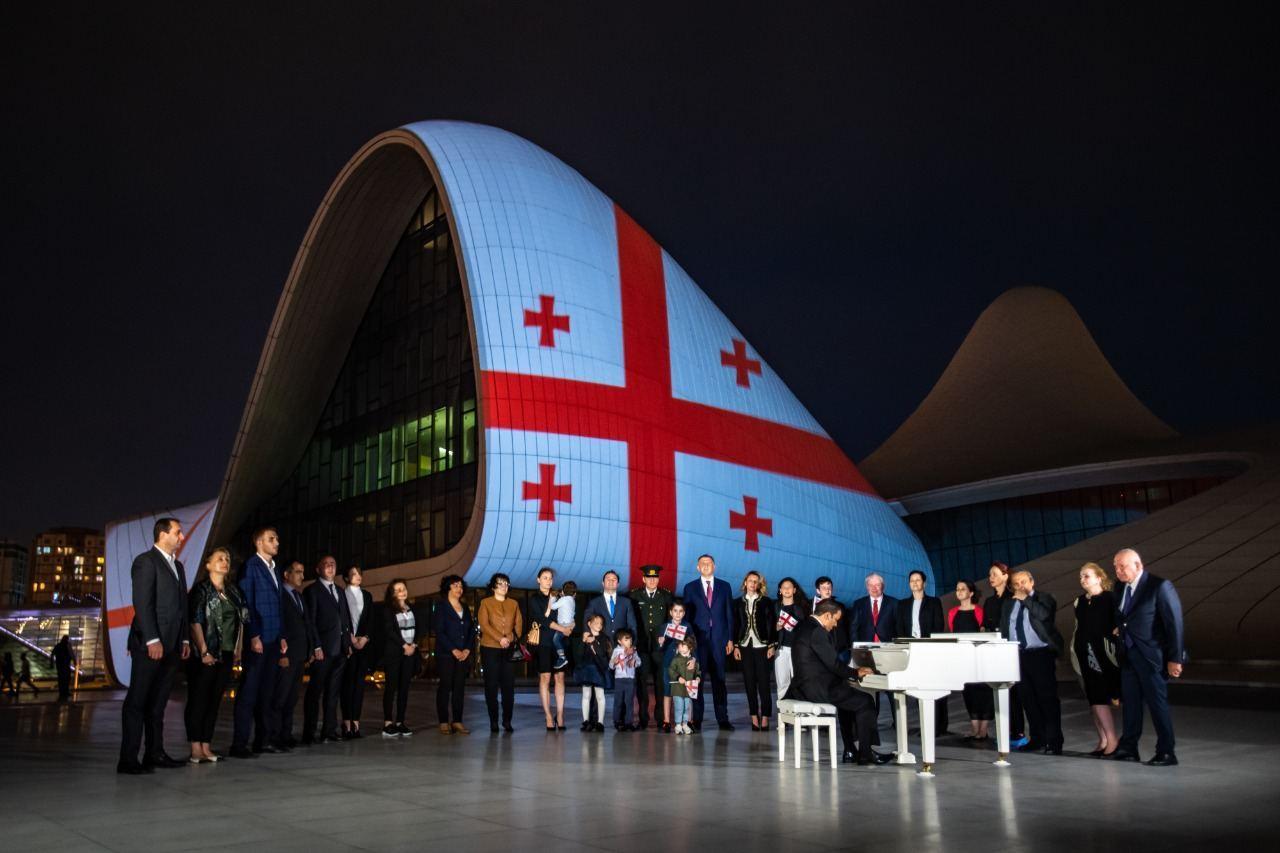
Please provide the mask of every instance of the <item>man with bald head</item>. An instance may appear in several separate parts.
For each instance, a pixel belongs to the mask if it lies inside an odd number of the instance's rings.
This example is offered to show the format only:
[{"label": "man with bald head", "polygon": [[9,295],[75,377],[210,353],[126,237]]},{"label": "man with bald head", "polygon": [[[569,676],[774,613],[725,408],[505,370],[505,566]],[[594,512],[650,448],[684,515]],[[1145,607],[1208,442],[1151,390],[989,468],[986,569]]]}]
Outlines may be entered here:
[{"label": "man with bald head", "polygon": [[1157,737],[1155,757],[1146,762],[1148,766],[1175,766],[1178,762],[1174,750],[1174,735],[1167,694],[1167,679],[1181,677],[1184,660],[1182,606],[1172,583],[1145,570],[1140,555],[1132,549],[1123,549],[1112,559],[1117,581],[1124,584],[1117,615],[1123,710],[1123,733],[1112,759],[1139,761],[1138,744],[1142,732],[1144,704],[1150,712]]},{"label": "man with bald head", "polygon": [[1016,641],[1020,648],[1019,658],[1021,674],[1019,687],[1028,725],[1029,742],[1018,749],[1022,752],[1042,752],[1052,755],[1062,755],[1063,737],[1061,725],[1061,708],[1057,690],[1056,658],[1064,648],[1063,640],[1055,624],[1057,605],[1051,593],[1036,590],[1034,577],[1030,571],[1020,570],[1012,574],[1010,582],[1014,591],[1013,597],[1004,601],[1001,617],[1001,632],[1003,636]]}]

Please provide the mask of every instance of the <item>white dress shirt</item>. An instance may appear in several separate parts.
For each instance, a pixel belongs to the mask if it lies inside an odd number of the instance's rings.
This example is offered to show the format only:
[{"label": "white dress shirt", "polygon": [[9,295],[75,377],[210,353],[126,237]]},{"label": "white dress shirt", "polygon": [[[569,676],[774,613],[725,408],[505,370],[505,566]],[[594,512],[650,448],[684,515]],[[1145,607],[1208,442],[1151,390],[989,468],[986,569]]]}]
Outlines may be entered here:
[{"label": "white dress shirt", "polygon": [[344,589],[351,618],[353,634],[358,626],[363,609],[364,603],[362,588],[349,585]]},{"label": "white dress shirt", "polygon": [[920,638],[922,634],[920,626],[920,614],[922,606],[923,598],[913,598],[912,609],[912,625],[911,632],[913,638]]}]

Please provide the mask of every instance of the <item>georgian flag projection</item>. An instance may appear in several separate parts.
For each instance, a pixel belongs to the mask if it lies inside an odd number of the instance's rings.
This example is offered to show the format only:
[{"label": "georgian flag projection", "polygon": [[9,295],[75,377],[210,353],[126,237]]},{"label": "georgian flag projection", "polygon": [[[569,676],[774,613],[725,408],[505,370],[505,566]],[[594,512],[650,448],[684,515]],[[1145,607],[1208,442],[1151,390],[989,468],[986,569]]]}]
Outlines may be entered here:
[{"label": "georgian flag projection", "polygon": [[[665,251],[628,215],[576,172],[532,143],[495,128],[457,122],[426,122],[406,127],[424,143],[450,207],[474,326],[485,465],[483,530],[467,582],[482,585],[495,570],[509,573],[515,586],[532,587],[541,565],[591,590],[608,568],[620,573],[625,586],[640,586],[638,567],[655,562],[663,567],[662,586],[679,589],[693,576],[698,554],[715,555],[720,575],[736,585],[747,570],[762,570],[772,585],[789,574],[808,586],[818,575],[831,575],[842,598],[861,595],[863,576],[872,569],[885,575],[892,593],[905,593],[907,572],[929,566],[920,544],[751,345]],[[844,381],[832,393],[850,393]]]}]

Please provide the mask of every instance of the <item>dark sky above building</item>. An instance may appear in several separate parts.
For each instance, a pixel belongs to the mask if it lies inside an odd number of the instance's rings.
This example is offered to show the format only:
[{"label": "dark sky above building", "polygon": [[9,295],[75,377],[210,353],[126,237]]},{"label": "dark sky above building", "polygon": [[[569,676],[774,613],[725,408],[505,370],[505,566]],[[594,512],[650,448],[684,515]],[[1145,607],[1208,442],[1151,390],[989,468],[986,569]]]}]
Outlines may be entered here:
[{"label": "dark sky above building", "polygon": [[54,4],[10,18],[0,38],[4,168],[1,188],[4,364],[0,414],[0,536],[24,538],[51,524],[101,525],[115,517],[215,496],[268,324],[303,233],[336,172],[368,137],[420,118],[459,118],[503,126],[556,154],[620,203],[688,270],[854,459],[867,455],[907,416],[932,386],[979,312],[1004,289],[1028,283],[1057,288],[1074,304],[1123,378],[1157,414],[1185,433],[1280,418],[1272,291],[1277,279],[1277,84],[1274,21],[1237,8],[1103,3],[1043,9],[1038,5],[845,3],[776,5],[657,3],[423,3],[222,5]]}]

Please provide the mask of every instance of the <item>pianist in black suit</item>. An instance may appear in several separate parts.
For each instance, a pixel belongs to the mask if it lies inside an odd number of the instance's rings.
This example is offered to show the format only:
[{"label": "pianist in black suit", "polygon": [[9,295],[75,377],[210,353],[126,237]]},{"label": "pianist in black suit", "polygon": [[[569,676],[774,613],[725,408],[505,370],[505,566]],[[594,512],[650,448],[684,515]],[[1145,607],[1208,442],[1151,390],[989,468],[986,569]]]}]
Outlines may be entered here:
[{"label": "pianist in black suit", "polygon": [[338,566],[334,557],[325,555],[316,568],[317,580],[305,590],[304,596],[312,617],[315,633],[315,642],[304,703],[303,743],[310,743],[315,736],[315,727],[323,706],[323,719],[319,736],[320,742],[336,742],[341,740],[338,728],[338,706],[343,672],[351,641],[351,619],[343,595],[334,582]]},{"label": "pianist in black suit", "polygon": [[1028,724],[1029,742],[1018,748],[1023,752],[1043,751],[1047,754],[1061,755],[1063,742],[1060,701],[1057,693],[1056,658],[1064,650],[1063,640],[1055,625],[1057,602],[1050,593],[1036,590],[1034,578],[1028,570],[1018,570],[1011,575],[1014,596],[1002,605],[1001,632],[1003,636],[1018,642],[1021,675],[1020,690]]},{"label": "pianist in black suit", "polygon": [[[857,744],[856,760],[858,765],[885,764],[893,760],[892,754],[875,754],[871,748],[876,726],[875,702],[870,695],[850,685],[847,680],[855,674],[847,665],[838,661],[832,635],[843,615],[843,607],[838,601],[828,598],[818,603],[813,614],[807,618],[795,629],[792,647],[794,675],[785,698],[833,705],[837,708],[844,750],[843,761],[847,763],[854,760],[854,740]],[[858,672],[859,678],[871,671],[865,669]]]},{"label": "pianist in black suit", "polygon": [[1156,754],[1147,764],[1151,766],[1172,766],[1178,763],[1174,751],[1174,735],[1167,695],[1167,679],[1181,677],[1185,658],[1182,610],[1179,598],[1171,582],[1146,572],[1137,551],[1125,549],[1115,555],[1113,563],[1118,581],[1125,583],[1117,613],[1123,714],[1123,731],[1118,748],[1111,757],[1120,760],[1138,760],[1138,746],[1143,720],[1143,704],[1149,709],[1157,733]]},{"label": "pianist in black suit", "polygon": [[[947,632],[945,617],[940,599],[926,594],[927,577],[922,570],[912,570],[908,579],[911,596],[897,602],[897,611],[894,625],[896,637],[928,638],[937,633]],[[935,737],[948,734],[948,721],[947,698],[942,698],[935,703]]]}]

